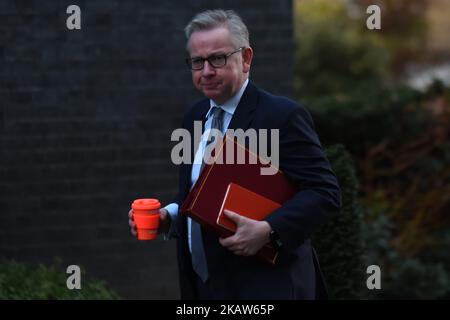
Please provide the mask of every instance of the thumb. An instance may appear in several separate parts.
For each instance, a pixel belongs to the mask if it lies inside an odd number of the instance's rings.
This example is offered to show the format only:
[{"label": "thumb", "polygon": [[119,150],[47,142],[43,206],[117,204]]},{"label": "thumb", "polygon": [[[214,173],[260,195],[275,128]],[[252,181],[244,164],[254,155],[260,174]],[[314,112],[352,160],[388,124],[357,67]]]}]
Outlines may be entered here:
[{"label": "thumb", "polygon": [[234,222],[239,225],[242,220],[243,217],[236,213],[232,211],[225,209],[224,212],[224,214]]}]

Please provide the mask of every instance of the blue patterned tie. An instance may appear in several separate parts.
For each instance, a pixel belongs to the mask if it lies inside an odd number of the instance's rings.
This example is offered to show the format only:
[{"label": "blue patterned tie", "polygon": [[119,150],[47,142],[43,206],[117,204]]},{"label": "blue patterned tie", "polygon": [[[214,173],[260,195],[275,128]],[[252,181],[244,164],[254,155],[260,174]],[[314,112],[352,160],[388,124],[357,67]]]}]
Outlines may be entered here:
[{"label": "blue patterned tie", "polygon": [[[193,268],[203,282],[206,282],[208,278],[208,268],[203,244],[201,227],[198,223],[191,219],[191,239],[192,261]],[[211,129],[217,129],[221,131],[223,130],[222,120],[224,111],[221,107],[213,107],[212,112],[213,116],[211,125]],[[207,141],[205,148],[211,143],[215,141],[213,139],[211,141]],[[202,159],[202,163],[200,173],[206,163]],[[210,137],[214,138],[214,136]]]}]

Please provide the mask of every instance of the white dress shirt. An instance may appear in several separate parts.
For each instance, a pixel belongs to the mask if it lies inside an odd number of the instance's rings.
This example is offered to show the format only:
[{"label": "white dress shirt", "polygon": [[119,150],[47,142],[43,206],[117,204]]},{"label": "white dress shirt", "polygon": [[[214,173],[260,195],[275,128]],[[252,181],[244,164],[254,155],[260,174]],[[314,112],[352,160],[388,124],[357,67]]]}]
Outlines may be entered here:
[{"label": "white dress shirt", "polygon": [[[210,108],[207,113],[206,118],[205,129],[201,139],[200,140],[200,144],[195,155],[191,173],[191,189],[199,177],[202,161],[202,159],[208,136],[208,132],[211,127],[212,120],[211,111],[214,106],[219,106],[224,110],[222,132],[223,133],[227,130],[237,106],[249,82],[248,78],[237,93],[237,94],[221,105],[216,103],[212,100],[210,100]],[[171,203],[164,207],[169,213],[173,222],[177,218],[179,207],[177,203]],[[188,242],[190,251],[192,252],[191,245],[191,219],[188,217]]]}]

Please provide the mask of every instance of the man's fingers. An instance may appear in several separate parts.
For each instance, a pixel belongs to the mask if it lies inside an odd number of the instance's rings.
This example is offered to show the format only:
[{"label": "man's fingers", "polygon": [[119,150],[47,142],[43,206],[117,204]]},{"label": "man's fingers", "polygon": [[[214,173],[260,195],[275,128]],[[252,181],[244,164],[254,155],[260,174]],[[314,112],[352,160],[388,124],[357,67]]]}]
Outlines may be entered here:
[{"label": "man's fingers", "polygon": [[242,251],[244,248],[244,244],[242,244],[235,236],[231,236],[227,238],[220,238],[219,241],[221,244],[221,245],[234,252],[235,250]]},{"label": "man's fingers", "polygon": [[250,254],[248,250],[246,249],[238,249],[234,250],[231,250],[234,254],[242,256],[250,256]]},{"label": "man's fingers", "polygon": [[219,238],[219,243],[220,241],[221,245],[225,247],[232,252],[237,255],[244,256],[248,256],[252,255],[249,248],[247,248],[245,244],[238,241],[235,236],[231,236],[227,238]]},{"label": "man's fingers", "polygon": [[225,209],[224,212],[224,214],[228,217],[234,222],[237,224],[240,222],[241,218],[242,217],[238,214],[232,211]]},{"label": "man's fingers", "polygon": [[246,250],[236,250],[238,251],[234,252],[235,254],[243,256],[248,256],[248,254]]},{"label": "man's fingers", "polygon": [[221,245],[228,248],[232,246],[237,244],[236,242],[236,238],[234,235],[226,238],[219,238],[219,243],[220,241]]},{"label": "man's fingers", "polygon": [[136,226],[134,222],[133,215],[133,209],[131,209],[128,213],[129,221],[130,231],[133,236],[137,236],[137,231]]}]

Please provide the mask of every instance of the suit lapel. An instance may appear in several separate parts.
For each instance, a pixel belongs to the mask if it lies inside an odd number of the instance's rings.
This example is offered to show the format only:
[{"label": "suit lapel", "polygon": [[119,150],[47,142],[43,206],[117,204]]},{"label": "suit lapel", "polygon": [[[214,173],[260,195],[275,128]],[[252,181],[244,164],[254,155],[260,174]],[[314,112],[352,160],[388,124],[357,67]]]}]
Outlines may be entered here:
[{"label": "suit lapel", "polygon": [[249,126],[254,116],[254,110],[256,109],[258,101],[258,89],[249,81],[246,89],[236,109],[229,125],[227,129],[241,129],[246,130]]}]

